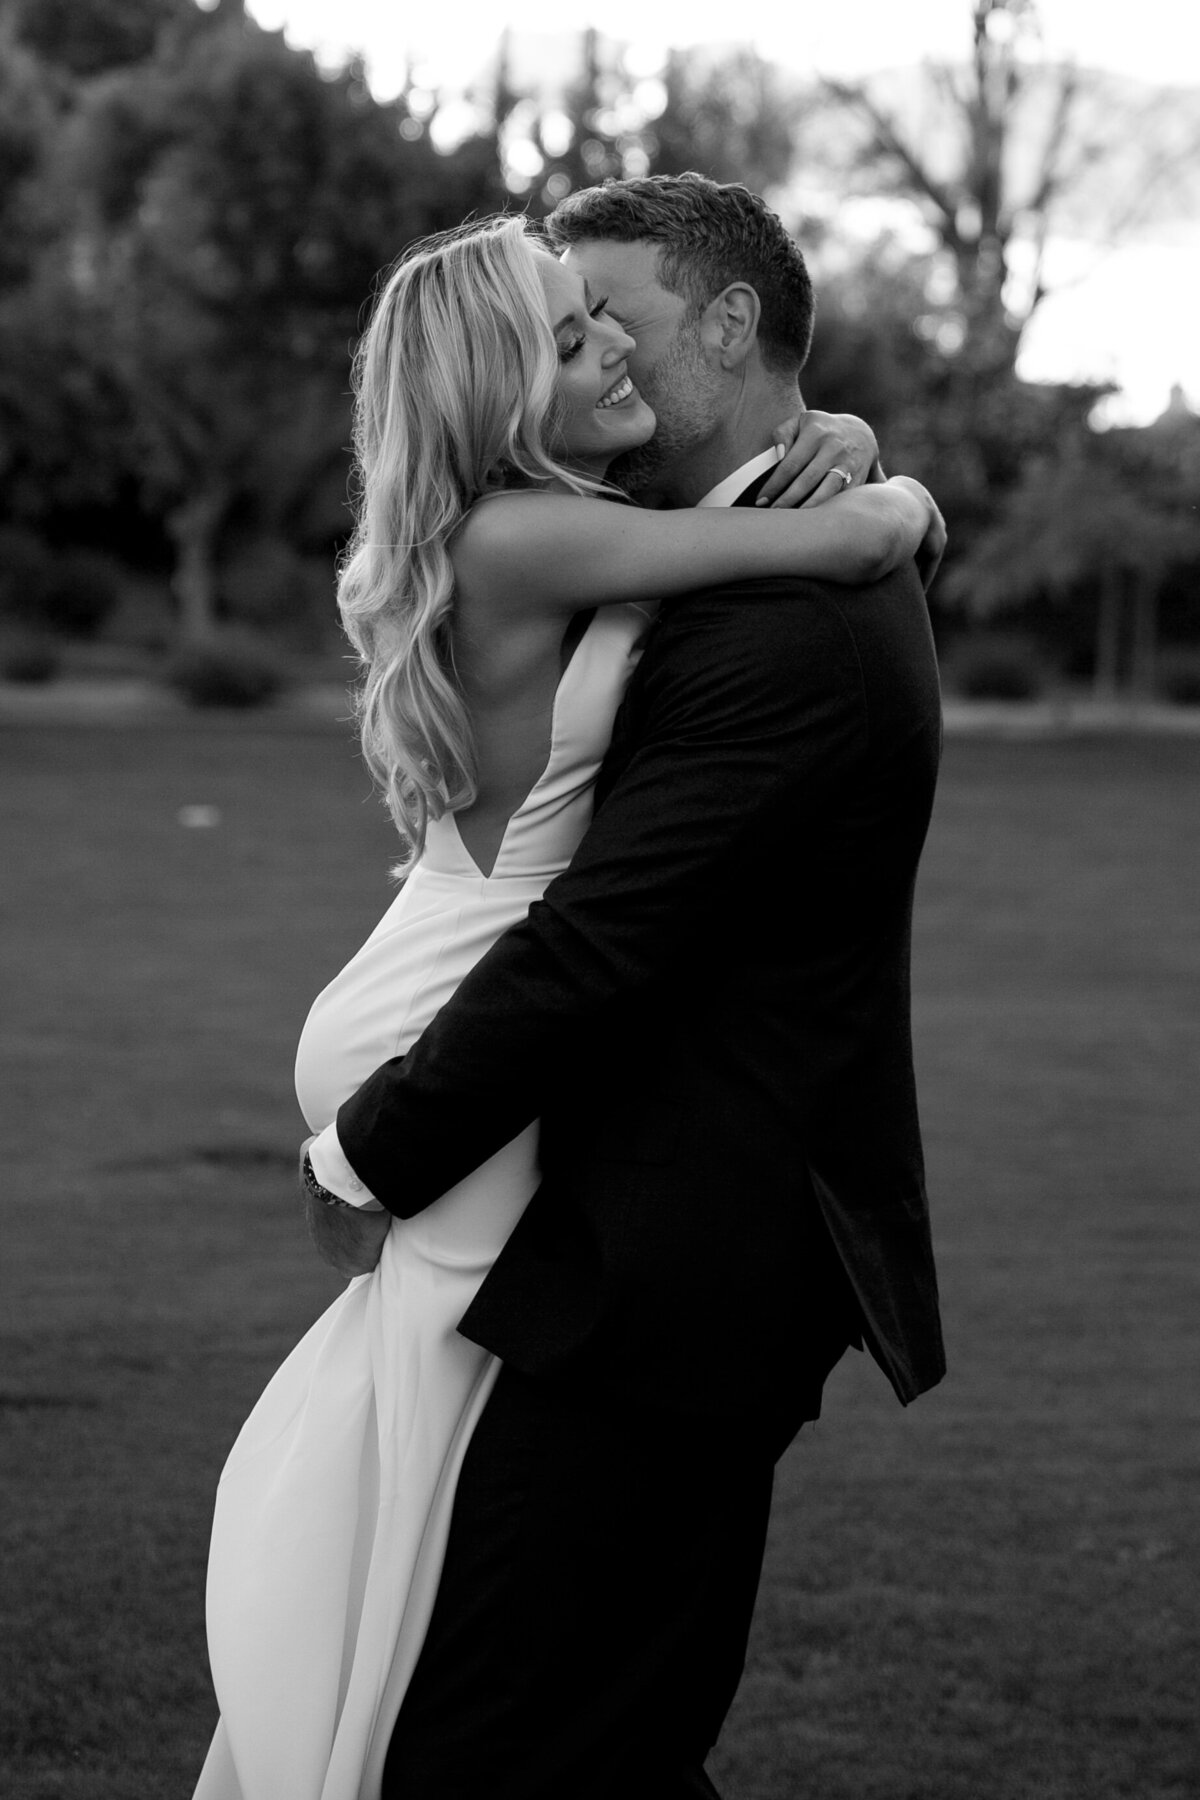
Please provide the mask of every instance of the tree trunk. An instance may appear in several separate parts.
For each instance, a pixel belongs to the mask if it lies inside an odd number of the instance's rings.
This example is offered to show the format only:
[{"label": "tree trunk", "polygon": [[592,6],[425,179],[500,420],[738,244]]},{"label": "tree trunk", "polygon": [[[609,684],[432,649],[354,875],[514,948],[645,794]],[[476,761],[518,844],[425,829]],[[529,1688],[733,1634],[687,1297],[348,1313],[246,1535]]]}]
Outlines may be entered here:
[{"label": "tree trunk", "polygon": [[1096,700],[1112,700],[1117,692],[1120,651],[1121,603],[1121,573],[1110,563],[1104,569],[1101,577],[1096,630],[1093,693]]},{"label": "tree trunk", "polygon": [[1143,569],[1135,578],[1131,684],[1134,701],[1138,703],[1150,703],[1154,700],[1157,668],[1158,606],[1158,582]]},{"label": "tree trunk", "polygon": [[176,551],[176,565],[172,580],[172,587],[177,601],[180,638],[186,643],[202,643],[211,639],[216,629],[216,556],[217,534],[228,501],[224,489],[214,486],[191,498],[168,515],[166,523]]}]

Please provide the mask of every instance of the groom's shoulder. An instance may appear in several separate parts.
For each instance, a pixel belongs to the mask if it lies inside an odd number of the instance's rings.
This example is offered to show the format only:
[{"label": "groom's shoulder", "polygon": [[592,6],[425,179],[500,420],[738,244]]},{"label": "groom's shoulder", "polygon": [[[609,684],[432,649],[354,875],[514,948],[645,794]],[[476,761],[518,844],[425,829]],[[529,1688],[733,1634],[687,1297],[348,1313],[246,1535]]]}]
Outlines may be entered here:
[{"label": "groom's shoulder", "polygon": [[858,586],[793,577],[735,581],[691,591],[667,603],[655,647],[664,662],[689,664],[721,657],[737,664],[751,664],[766,668],[856,657],[858,644],[882,639],[920,654],[929,640],[929,618],[924,594],[914,564],[908,562],[878,581]]},{"label": "groom's shoulder", "polygon": [[854,714],[881,724],[890,719],[922,720],[932,732],[940,719],[940,693],[931,626],[921,583],[913,566],[905,566],[877,582],[861,586],[794,579],[737,582],[693,592],[670,604],[647,649],[638,687],[645,706],[682,707],[702,716],[735,713],[758,717],[794,717],[798,708]]}]

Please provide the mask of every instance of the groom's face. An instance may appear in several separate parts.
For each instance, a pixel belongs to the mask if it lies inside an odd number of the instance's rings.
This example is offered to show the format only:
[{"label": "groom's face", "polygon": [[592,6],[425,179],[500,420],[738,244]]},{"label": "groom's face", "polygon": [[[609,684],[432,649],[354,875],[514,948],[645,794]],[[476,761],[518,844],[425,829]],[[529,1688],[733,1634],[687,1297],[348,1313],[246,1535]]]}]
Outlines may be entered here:
[{"label": "groom's face", "polygon": [[596,296],[608,296],[608,310],[634,340],[637,348],[627,358],[630,377],[656,415],[656,430],[650,442],[611,464],[608,476],[632,494],[645,491],[709,437],[720,416],[720,382],[705,358],[698,317],[693,302],[664,288],[659,281],[659,249],[655,244],[614,242],[598,239],[572,245],[563,253],[562,264],[582,277]]}]

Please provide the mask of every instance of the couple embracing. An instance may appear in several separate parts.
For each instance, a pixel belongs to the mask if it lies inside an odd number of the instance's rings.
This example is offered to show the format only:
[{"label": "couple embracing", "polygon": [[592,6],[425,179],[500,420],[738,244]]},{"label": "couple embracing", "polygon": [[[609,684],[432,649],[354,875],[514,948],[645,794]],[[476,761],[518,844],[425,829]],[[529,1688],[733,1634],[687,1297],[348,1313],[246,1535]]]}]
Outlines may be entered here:
[{"label": "couple embracing", "polygon": [[910,1048],[909,957],[912,898],[941,749],[937,676],[924,596],[945,539],[935,505],[915,482],[883,479],[871,432],[856,420],[796,413],[814,306],[804,260],[774,215],[744,189],[690,176],[613,183],[570,197],[540,240],[522,219],[489,220],[407,252],[379,297],[356,368],[359,519],[338,587],[342,619],[363,660],[363,746],[409,852],[404,883],[371,937],[315,1002],[298,1048],[297,1089],[312,1131],[301,1174],[317,1247],[351,1282],[275,1375],[232,1450],[218,1494],[208,1583],[210,1653],[222,1715],[197,1800],[678,1800],[717,1793],[703,1768],[739,1680],[762,1560],[775,1460],[820,1406],[824,1380],[849,1346],[868,1349],[905,1403],[944,1372]]}]

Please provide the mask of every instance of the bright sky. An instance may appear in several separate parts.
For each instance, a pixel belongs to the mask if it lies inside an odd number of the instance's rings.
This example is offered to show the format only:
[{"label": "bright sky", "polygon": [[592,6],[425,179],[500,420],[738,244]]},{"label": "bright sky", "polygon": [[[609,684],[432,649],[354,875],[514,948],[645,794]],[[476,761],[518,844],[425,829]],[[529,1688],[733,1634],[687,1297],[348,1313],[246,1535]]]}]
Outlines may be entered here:
[{"label": "bright sky", "polygon": [[[424,79],[452,88],[468,83],[487,61],[506,22],[515,34],[567,34],[593,23],[607,36],[627,40],[645,54],[648,70],[667,47],[750,39],[764,56],[786,68],[849,75],[967,52],[970,0],[852,0],[783,0],[746,9],[745,26],[728,0],[511,0],[450,0],[409,10],[396,0],[249,0],[250,10],[266,28],[285,28],[289,39],[335,61],[351,50],[363,52],[377,93],[397,92],[410,62],[422,63]],[[1099,258],[1072,245],[1057,246],[1058,261],[1073,283],[1044,304],[1029,333],[1021,371],[1030,378],[1096,377],[1119,380],[1123,393],[1110,407],[1113,420],[1144,422],[1164,408],[1172,382],[1181,382],[1194,405],[1200,407],[1200,333],[1194,328],[1200,289],[1200,227],[1189,233],[1174,232],[1171,244],[1134,247]],[[1189,0],[1040,0],[1037,9],[1048,51],[1138,77],[1200,89],[1200,6]]]}]

